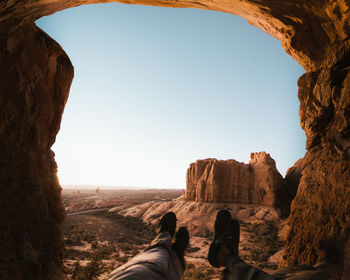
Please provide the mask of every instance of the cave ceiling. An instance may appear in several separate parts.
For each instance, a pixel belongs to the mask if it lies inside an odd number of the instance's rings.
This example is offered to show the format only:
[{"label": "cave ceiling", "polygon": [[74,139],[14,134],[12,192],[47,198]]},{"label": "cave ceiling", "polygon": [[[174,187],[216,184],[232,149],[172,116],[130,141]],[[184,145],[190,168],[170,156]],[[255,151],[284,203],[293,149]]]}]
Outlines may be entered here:
[{"label": "cave ceiling", "polygon": [[234,14],[247,19],[249,23],[261,29],[281,41],[282,47],[307,71],[314,71],[332,66],[347,52],[349,45],[349,1],[332,1],[320,0],[316,1],[302,0],[226,0],[197,0],[193,1],[183,0],[163,0],[159,1],[149,0],[110,1],[86,0],[71,1],[67,0],[28,0],[24,1],[6,0],[0,4],[0,21],[3,31],[11,32],[20,27],[36,20],[41,17],[49,15],[61,10],[86,4],[113,2],[132,4],[182,8],[194,8],[218,11]]}]

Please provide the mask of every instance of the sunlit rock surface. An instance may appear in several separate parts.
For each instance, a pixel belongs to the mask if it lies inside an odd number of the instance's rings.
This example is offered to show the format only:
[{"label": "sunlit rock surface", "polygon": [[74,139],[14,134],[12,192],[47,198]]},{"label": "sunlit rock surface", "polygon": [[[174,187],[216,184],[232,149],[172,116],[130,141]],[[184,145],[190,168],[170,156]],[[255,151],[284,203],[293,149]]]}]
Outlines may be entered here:
[{"label": "sunlit rock surface", "polygon": [[251,159],[248,164],[238,162],[234,160],[222,160],[212,159],[198,160],[190,165],[187,171],[186,182],[187,183],[185,197],[186,199],[200,202],[221,202],[240,203],[261,205],[272,206],[276,206],[277,202],[276,194],[277,195],[286,188],[283,178],[276,168],[275,162],[270,156],[264,152],[251,154]]},{"label": "sunlit rock surface", "polygon": [[[62,245],[59,227],[64,215],[60,199],[60,189],[56,175],[56,165],[50,148],[54,142],[73,75],[72,65],[60,46],[34,26],[34,21],[39,18],[67,8],[89,3],[112,2],[93,0],[35,0],[29,1],[5,0],[0,3],[0,106],[1,117],[0,130],[0,186],[1,190],[0,203],[0,271],[2,279],[20,279],[23,274],[28,279],[44,279],[53,268],[60,266],[62,259]],[[128,0],[123,2],[160,6],[198,8],[221,11],[238,15],[280,40],[283,48],[308,71],[299,81],[300,120],[307,137],[307,152],[302,164],[302,174],[298,191],[293,203],[289,221],[291,229],[286,244],[286,252],[282,265],[296,263],[315,264],[327,257],[344,266],[344,272],[349,266],[349,246],[344,245],[350,234],[349,185],[350,180],[349,145],[350,140],[349,113],[350,102],[349,83],[349,29],[350,0],[321,0],[317,1],[297,0],[240,0],[224,1],[220,0],[178,1]]]},{"label": "sunlit rock surface", "polygon": [[287,241],[287,247],[285,259],[282,264],[286,265],[296,263],[303,263],[312,264],[320,262],[326,259],[330,259],[337,263],[343,263],[344,254],[350,256],[349,246],[344,246],[349,239],[350,225],[350,91],[350,75],[347,60],[333,68],[303,75],[299,80],[300,120],[307,137],[307,152],[302,162],[302,174],[297,194],[291,206],[291,214],[288,221],[291,229]]}]

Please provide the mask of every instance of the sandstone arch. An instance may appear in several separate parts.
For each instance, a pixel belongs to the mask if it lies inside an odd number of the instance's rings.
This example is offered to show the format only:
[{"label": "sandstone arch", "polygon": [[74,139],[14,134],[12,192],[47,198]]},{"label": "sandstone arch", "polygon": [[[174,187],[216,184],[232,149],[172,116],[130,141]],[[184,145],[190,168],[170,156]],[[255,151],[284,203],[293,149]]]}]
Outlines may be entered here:
[{"label": "sandstone arch", "polygon": [[[24,278],[43,279],[52,279],[49,273],[59,268],[62,260],[62,243],[59,226],[65,216],[60,197],[60,188],[56,174],[57,168],[51,148],[59,129],[62,114],[73,76],[73,68],[68,57],[56,42],[35,26],[34,21],[39,18],[67,8],[84,4],[114,2],[103,0],[35,0],[29,1],[5,0],[0,3],[0,113],[0,188],[0,275],[2,279],[20,279]],[[309,72],[299,78],[300,122],[307,136],[307,152],[303,161],[301,181],[297,195],[293,203],[289,222],[291,230],[287,240],[287,250],[282,265],[297,263],[313,264],[324,259],[327,252],[332,252],[332,258],[340,263],[348,253],[343,251],[350,232],[350,103],[349,8],[350,0],[321,0],[317,1],[297,0],[233,0],[229,1],[217,0],[212,1],[204,0],[191,1],[181,0],[125,0],[118,2],[173,7],[188,7],[215,10],[236,14],[247,19],[253,24],[280,40],[283,48]]]}]

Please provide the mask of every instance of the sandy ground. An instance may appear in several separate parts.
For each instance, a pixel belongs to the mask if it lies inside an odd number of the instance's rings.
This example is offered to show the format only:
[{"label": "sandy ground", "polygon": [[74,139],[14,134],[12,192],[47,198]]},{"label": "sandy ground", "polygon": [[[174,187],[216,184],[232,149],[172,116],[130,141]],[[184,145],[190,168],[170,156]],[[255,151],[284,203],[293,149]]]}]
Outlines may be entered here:
[{"label": "sandy ground", "polygon": [[[184,200],[181,196],[183,190],[137,190],[101,191],[97,193],[91,190],[86,191],[66,190],[63,193],[63,199],[68,215],[62,226],[66,246],[65,259],[65,267],[67,278],[80,280],[93,279],[104,279],[114,269],[126,262],[147,246],[154,239],[156,226],[161,216],[168,211],[172,211],[176,213],[178,220],[178,227],[186,225],[190,233],[190,245],[186,252],[186,258],[187,268],[185,272],[185,279],[203,280],[214,279],[220,279],[221,270],[210,266],[206,258],[208,250],[213,234],[213,226],[216,214],[219,209],[227,209],[231,212],[232,216],[240,221],[241,228],[240,245],[240,256],[246,261],[260,267],[266,271],[274,273],[283,254],[283,248],[281,240],[286,234],[285,220],[281,219],[280,211],[268,207],[239,204],[215,203],[200,203]],[[318,268],[307,268],[298,266],[284,271],[283,277],[288,275],[294,279],[329,279],[323,277],[327,274],[320,274]],[[316,272],[318,276],[313,276]]]}]

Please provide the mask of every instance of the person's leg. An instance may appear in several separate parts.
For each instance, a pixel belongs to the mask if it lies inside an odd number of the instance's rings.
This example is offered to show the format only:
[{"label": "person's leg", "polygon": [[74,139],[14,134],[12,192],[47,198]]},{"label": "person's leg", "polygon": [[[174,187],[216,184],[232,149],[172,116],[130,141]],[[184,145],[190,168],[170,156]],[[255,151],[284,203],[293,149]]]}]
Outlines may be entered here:
[{"label": "person's leg", "polygon": [[225,264],[226,268],[223,272],[223,280],[275,280],[279,279],[245,262],[239,258],[234,257],[230,256],[226,256],[226,260]]},{"label": "person's leg", "polygon": [[175,235],[175,241],[172,245],[172,249],[176,254],[182,266],[183,270],[185,269],[185,264],[184,255],[185,251],[188,246],[189,242],[189,235],[188,231],[186,227],[181,227],[177,232]]},{"label": "person's leg", "polygon": [[156,238],[152,242],[149,247],[120,267],[111,272],[107,279],[110,280],[130,279],[161,280],[165,279],[174,280],[182,279],[183,274],[183,268],[177,254],[171,249],[172,245],[172,238],[175,232],[176,224],[176,217],[174,213],[168,212],[160,220]]},{"label": "person's leg", "polygon": [[220,210],[217,215],[214,227],[214,239],[209,248],[208,259],[211,265],[217,267],[221,267],[225,266],[226,268],[223,273],[223,279],[226,280],[275,280],[276,278],[249,264],[240,259],[238,249],[240,233],[239,225],[239,221],[232,218],[230,213],[226,210]]}]

